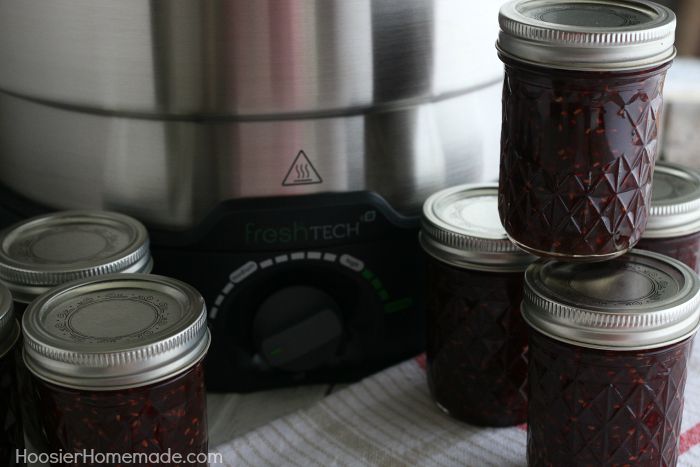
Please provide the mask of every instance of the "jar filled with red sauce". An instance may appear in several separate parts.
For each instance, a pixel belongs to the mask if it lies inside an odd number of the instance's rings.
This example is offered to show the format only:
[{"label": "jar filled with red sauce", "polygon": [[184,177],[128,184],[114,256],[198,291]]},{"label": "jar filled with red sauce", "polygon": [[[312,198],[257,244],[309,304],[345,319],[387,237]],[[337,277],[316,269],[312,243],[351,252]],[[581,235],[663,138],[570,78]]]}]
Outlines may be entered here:
[{"label": "jar filled with red sauce", "polygon": [[[176,453],[189,460],[181,465],[205,466],[208,447],[205,388],[202,361],[209,346],[210,336],[207,326],[205,305],[201,295],[189,285],[166,277],[142,274],[112,274],[65,284],[41,296],[28,307],[23,317],[24,360],[33,380],[29,397],[33,410],[42,414],[41,423],[47,439],[49,452],[146,454],[151,463],[155,456]],[[83,465],[77,462],[61,465]]]},{"label": "jar filled with red sauce", "polygon": [[[150,253],[148,232],[142,223],[126,215],[105,211],[60,211],[24,220],[0,232],[0,282],[9,288],[12,294],[16,314],[20,321],[26,306],[39,296],[52,288],[73,280],[113,273],[149,273],[154,265]],[[29,446],[36,451],[42,452],[47,450],[45,437],[40,428],[40,414],[30,410],[27,405],[28,399],[22,398],[21,408],[24,427]],[[29,393],[31,381],[26,369],[20,359],[17,370],[17,383],[21,394]]]},{"label": "jar filled with red sauce", "polygon": [[525,422],[527,411],[525,387],[527,368],[527,327],[520,314],[524,270],[535,258],[519,249],[509,241],[498,218],[497,205],[498,188],[496,184],[458,186],[435,193],[424,204],[420,241],[427,255],[427,306],[426,310],[427,344],[427,377],[431,393],[438,406],[452,417],[475,425],[490,426],[508,426]]},{"label": "jar filled with red sauce", "polygon": [[658,252],[677,259],[696,271],[700,274],[700,173],[678,165],[662,162],[657,165],[654,176],[651,210],[647,228],[637,247],[641,249]]},{"label": "jar filled with red sauce", "polygon": [[500,57],[505,64],[505,78],[503,90],[499,209],[501,219],[510,238],[524,249],[539,256],[569,261],[593,262],[607,260],[625,253],[641,239],[649,215],[653,172],[657,153],[664,78],[674,56],[675,15],[668,8],[643,0],[595,0],[563,1],[517,0],[502,6],[499,18],[501,30],[497,45]]},{"label": "jar filled with red sauce", "polygon": [[18,360],[18,343],[20,332],[20,326],[15,318],[11,294],[4,286],[0,285],[0,465],[7,466],[24,465],[16,463],[15,452],[24,450],[24,438],[19,401],[20,402],[16,379],[16,364]]},{"label": "jar filled with red sauce", "polygon": [[588,264],[540,260],[526,271],[523,316],[530,326],[528,389],[529,402],[527,459],[529,466],[624,466],[673,466],[677,463],[687,366],[692,343],[700,321],[700,281],[696,273],[681,262],[660,254],[636,249],[630,253],[607,262]]}]

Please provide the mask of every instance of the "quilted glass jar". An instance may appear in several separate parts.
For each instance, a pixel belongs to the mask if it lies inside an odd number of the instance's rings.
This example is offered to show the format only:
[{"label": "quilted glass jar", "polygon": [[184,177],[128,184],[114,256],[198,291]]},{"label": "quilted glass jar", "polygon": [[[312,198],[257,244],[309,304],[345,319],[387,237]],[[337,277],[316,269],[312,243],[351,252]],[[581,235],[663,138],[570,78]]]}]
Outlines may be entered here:
[{"label": "quilted glass jar", "polygon": [[43,295],[28,307],[23,317],[24,359],[33,379],[29,399],[34,410],[42,414],[41,423],[51,453],[66,452],[125,453],[147,455],[150,463],[157,464],[155,456],[178,453],[187,465],[207,465],[205,458],[208,448],[205,386],[202,361],[208,348],[210,337],[207,327],[204,301],[197,291],[182,282],[160,276],[141,274],[112,274],[81,281],[72,282]]},{"label": "quilted glass jar", "polygon": [[649,214],[653,172],[657,150],[664,77],[674,55],[675,16],[669,9],[646,1],[591,0],[561,1],[518,0],[502,6],[500,17],[501,30],[497,46],[505,68],[501,148],[499,212],[508,235],[518,245],[536,255],[574,261],[602,261],[623,254],[641,239]]},{"label": "quilted glass jar", "polygon": [[661,253],[679,260],[700,274],[700,173],[678,165],[662,162],[657,165],[654,176],[650,217],[643,237],[637,246],[638,248]]},{"label": "quilted glass jar", "polygon": [[527,414],[525,387],[527,368],[527,328],[520,314],[524,270],[535,258],[523,252],[508,240],[498,218],[496,184],[459,186],[441,191],[430,197],[424,204],[420,241],[427,254],[427,292],[426,317],[427,339],[427,374],[430,391],[437,405],[450,416],[475,425],[492,426],[509,426],[524,422]]},{"label": "quilted glass jar", "polygon": [[628,254],[607,262],[591,264],[539,261],[526,271],[523,316],[531,327],[529,352],[528,393],[529,401],[527,458],[529,466],[576,465],[609,465],[672,466],[677,464],[684,393],[690,349],[700,321],[700,281],[694,271],[678,261],[659,254],[635,249]]}]

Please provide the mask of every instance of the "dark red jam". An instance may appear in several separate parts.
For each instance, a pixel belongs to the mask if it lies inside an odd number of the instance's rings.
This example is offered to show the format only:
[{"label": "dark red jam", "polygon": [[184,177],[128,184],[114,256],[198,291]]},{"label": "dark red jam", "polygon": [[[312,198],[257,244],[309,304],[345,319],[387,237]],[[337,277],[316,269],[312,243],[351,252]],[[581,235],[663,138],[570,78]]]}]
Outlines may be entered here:
[{"label": "dark red jam", "polygon": [[662,348],[634,351],[595,350],[571,345],[554,340],[536,331],[531,331],[530,338],[528,441],[527,457],[529,466],[675,466],[677,462],[687,362],[693,338]]},{"label": "dark red jam", "polygon": [[[50,452],[80,452],[87,450],[104,453],[164,453],[168,451],[182,454],[183,458],[189,454],[208,453],[208,439],[206,417],[206,397],[202,362],[188,370],[168,380],[152,385],[121,390],[99,391],[89,391],[61,387],[33,377],[33,395],[37,409],[41,412]],[[178,465],[207,466],[205,462]]]},{"label": "dark red jam", "polygon": [[19,400],[15,377],[16,359],[16,351],[14,348],[4,355],[0,357],[0,422],[2,423],[0,431],[0,465],[5,466],[11,466],[20,465],[15,462],[16,457],[15,454],[16,450],[24,450],[24,443],[23,432],[19,409]]},{"label": "dark red jam", "polygon": [[669,64],[643,71],[625,72],[591,72],[559,70],[527,65],[502,57],[506,71],[503,93],[503,113],[499,194],[500,217],[509,236],[521,246],[536,255],[591,261],[621,254],[635,245],[645,230],[650,207],[652,174],[655,162],[664,78]]},{"label": "dark red jam", "polygon": [[641,249],[660,253],[676,259],[682,262],[700,274],[700,231],[686,236],[671,238],[644,238],[638,243],[637,247]]},{"label": "dark red jam", "polygon": [[429,387],[436,403],[453,417],[472,424],[487,426],[509,426],[525,422],[527,414],[527,403],[525,389],[527,370],[527,327],[520,314],[520,304],[523,292],[523,273],[478,271],[458,268],[428,256],[427,311],[427,367]]}]

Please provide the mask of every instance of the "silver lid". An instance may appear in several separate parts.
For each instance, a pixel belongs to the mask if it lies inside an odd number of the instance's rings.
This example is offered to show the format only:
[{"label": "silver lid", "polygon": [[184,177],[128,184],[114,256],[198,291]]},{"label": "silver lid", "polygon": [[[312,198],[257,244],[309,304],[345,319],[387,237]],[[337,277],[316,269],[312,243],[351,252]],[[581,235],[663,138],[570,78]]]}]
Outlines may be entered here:
[{"label": "silver lid", "polygon": [[142,223],[128,216],[112,212],[98,211],[62,211],[32,218],[14,225],[0,233],[0,280],[9,287],[15,300],[28,303],[52,287],[74,280],[117,272],[150,272],[152,265],[148,234]]},{"label": "silver lid", "polygon": [[210,340],[203,297],[193,288],[182,282],[165,277],[145,274],[112,274],[69,283],[41,296],[28,307],[23,316],[24,348],[24,360],[30,371],[40,378],[58,385],[82,389],[107,390],[141,386],[164,380],[194,365],[206,354]]},{"label": "silver lid", "polygon": [[674,45],[676,18],[670,9],[647,0],[514,0],[502,6],[499,15],[500,31],[497,46],[500,53],[520,61],[553,68],[596,71],[611,70],[632,70],[657,66],[672,60],[676,53]]},{"label": "silver lid", "polygon": [[484,270],[505,270],[522,271],[536,259],[517,247],[509,240],[500,220],[498,210],[498,185],[494,183],[487,184],[470,184],[453,187],[435,193],[426,200],[423,206],[420,240],[425,251],[440,260],[459,267]]},{"label": "silver lid", "polygon": [[667,163],[657,163],[654,172],[652,190],[652,200],[650,214],[643,238],[664,238],[688,235],[700,231],[700,173],[678,165]]},{"label": "silver lid", "polygon": [[19,326],[14,316],[13,300],[10,291],[0,283],[0,357],[4,356],[12,347],[18,339],[19,333]]},{"label": "silver lid", "polygon": [[596,263],[568,263],[543,260],[533,264],[525,273],[525,289],[522,310],[524,319],[535,329],[553,338],[585,347],[618,350],[630,350],[660,347],[683,340],[695,333],[700,322],[700,279],[691,269],[678,261],[656,253],[638,250],[606,262]]}]

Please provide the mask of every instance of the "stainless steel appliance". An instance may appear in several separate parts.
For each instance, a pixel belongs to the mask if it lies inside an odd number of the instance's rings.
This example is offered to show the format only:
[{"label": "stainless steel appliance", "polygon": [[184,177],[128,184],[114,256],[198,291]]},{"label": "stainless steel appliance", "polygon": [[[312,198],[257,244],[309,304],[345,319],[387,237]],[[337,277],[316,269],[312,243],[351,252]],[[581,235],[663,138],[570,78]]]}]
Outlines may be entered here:
[{"label": "stainless steel appliance", "polygon": [[209,357],[211,388],[244,390],[291,383],[352,378],[421,350],[419,266],[415,216],[427,195],[446,186],[495,177],[500,119],[501,66],[494,52],[499,2],[463,0],[67,0],[0,0],[0,151],[0,183],[5,188],[5,218],[22,217],[44,209],[105,208],[133,215],[150,226],[157,272],[187,280],[201,290],[208,302],[214,341]]}]

